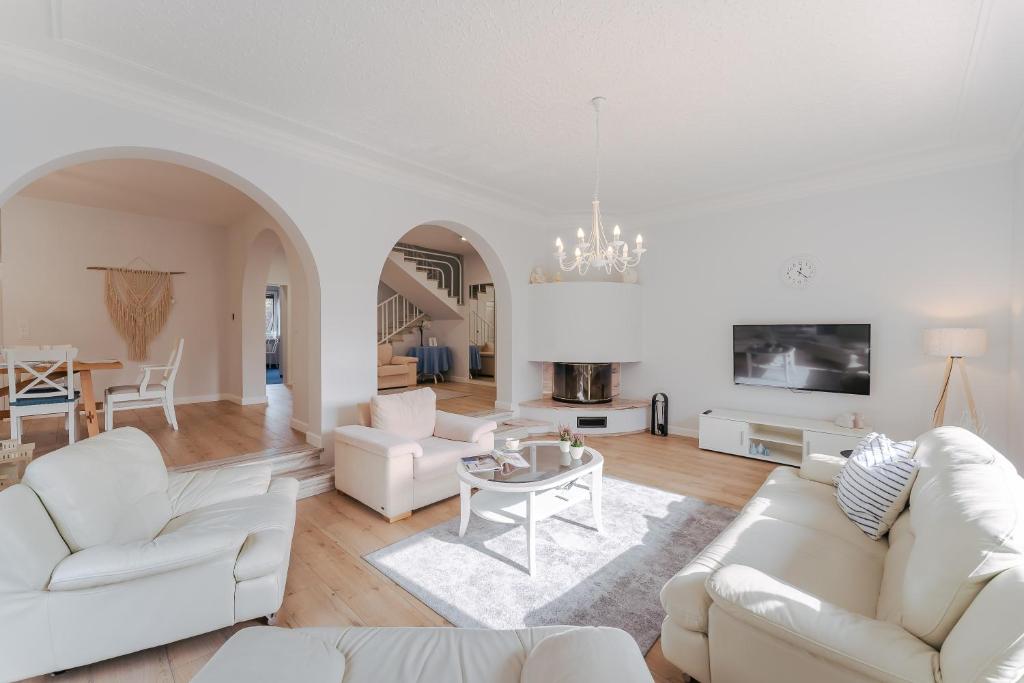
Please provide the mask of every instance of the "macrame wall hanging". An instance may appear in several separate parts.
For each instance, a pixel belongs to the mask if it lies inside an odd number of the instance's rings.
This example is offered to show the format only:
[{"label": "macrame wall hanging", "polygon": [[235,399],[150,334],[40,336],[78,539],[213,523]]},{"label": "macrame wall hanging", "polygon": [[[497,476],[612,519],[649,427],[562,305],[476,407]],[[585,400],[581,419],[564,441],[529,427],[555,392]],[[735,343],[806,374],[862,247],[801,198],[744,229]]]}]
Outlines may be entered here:
[{"label": "macrame wall hanging", "polygon": [[184,273],[173,271],[160,271],[152,269],[138,269],[126,267],[108,267],[92,266],[88,269],[105,270],[105,301],[108,312],[116,330],[128,345],[128,359],[138,361],[147,359],[149,343],[159,334],[166,322],[174,302],[171,276]]}]

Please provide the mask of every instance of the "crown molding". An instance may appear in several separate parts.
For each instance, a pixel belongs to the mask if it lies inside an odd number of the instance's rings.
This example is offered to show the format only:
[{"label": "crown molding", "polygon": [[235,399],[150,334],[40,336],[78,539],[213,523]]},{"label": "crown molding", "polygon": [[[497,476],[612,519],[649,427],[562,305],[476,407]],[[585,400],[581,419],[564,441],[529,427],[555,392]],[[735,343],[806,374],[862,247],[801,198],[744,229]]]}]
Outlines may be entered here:
[{"label": "crown molding", "polygon": [[644,212],[631,213],[627,216],[631,229],[640,230],[645,225],[655,225],[693,216],[719,213],[807,198],[852,189],[921,177],[958,169],[1004,163],[1013,158],[1013,151],[1004,146],[984,146],[968,149],[949,148],[900,157],[831,172],[825,172],[804,177],[720,194]]},{"label": "crown molding", "polygon": [[[331,167],[429,197],[457,203],[492,215],[539,222],[546,215],[541,208],[517,197],[381,153],[333,134],[280,117],[270,123],[259,122],[198,101],[113,77],[99,70],[0,41],[0,72],[28,81],[71,92],[182,125],[193,127],[254,146]],[[254,112],[265,118],[272,116],[265,112]]]},{"label": "crown molding", "polygon": [[[498,217],[520,220],[543,229],[564,229],[567,221],[576,221],[584,212],[547,210],[536,204],[489,187],[482,186],[382,153],[323,130],[249,107],[253,116],[244,116],[197,100],[119,79],[96,69],[0,41],[0,73],[68,91],[185,126],[196,128],[290,157],[307,160],[420,195],[451,202]],[[1006,161],[1024,149],[1024,111],[1022,107],[1007,145],[957,148],[952,144],[946,148],[913,152],[852,167],[825,170],[799,178],[728,190],[709,196],[639,212],[612,212],[631,230],[701,214],[715,213],[791,200],[951,170]],[[248,106],[235,100],[224,103],[235,108]],[[216,95],[198,90],[198,94],[216,99]]]}]

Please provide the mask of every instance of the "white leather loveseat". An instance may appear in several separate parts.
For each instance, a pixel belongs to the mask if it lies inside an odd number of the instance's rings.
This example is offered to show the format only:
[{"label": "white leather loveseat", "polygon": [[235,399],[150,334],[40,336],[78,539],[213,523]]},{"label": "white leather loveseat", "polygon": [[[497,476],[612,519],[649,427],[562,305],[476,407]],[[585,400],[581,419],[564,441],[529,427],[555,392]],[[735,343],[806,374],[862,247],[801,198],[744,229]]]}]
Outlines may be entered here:
[{"label": "white leather loveseat", "polygon": [[494,431],[498,428],[494,421],[449,413],[436,410],[436,396],[431,389],[426,388],[390,395],[375,396],[370,404],[360,406],[360,425],[341,426],[335,430],[335,487],[394,521],[408,517],[411,511],[458,494],[460,489],[455,466],[461,458],[489,453],[494,447]]},{"label": "white leather loveseat", "polygon": [[1024,482],[1006,459],[978,437],[960,428],[942,427],[920,436],[914,456],[920,465],[908,505],[885,538],[875,541],[863,534],[838,508],[831,480],[846,460],[829,456],[810,456],[799,471],[777,468],[736,519],[720,536],[663,588],[661,599],[667,613],[661,634],[665,657],[702,683],[737,683],[743,681],[831,682],[878,681],[949,683],[1020,681],[1024,672]]},{"label": "white leather loveseat", "polygon": [[250,466],[168,474],[158,448],[146,434],[134,428],[120,428],[44,455],[28,465],[23,482],[0,493],[0,680],[8,681],[74,667],[182,639],[276,612],[282,601],[295,518],[296,480],[271,478],[269,466]]},{"label": "white leather loveseat", "polygon": [[307,683],[585,683],[654,683],[636,642],[626,632],[613,628],[549,626],[509,630],[463,629],[436,627],[404,628],[375,628],[369,627],[284,629],[268,627],[249,627],[234,635],[194,678],[192,683],[279,683],[286,680]]}]

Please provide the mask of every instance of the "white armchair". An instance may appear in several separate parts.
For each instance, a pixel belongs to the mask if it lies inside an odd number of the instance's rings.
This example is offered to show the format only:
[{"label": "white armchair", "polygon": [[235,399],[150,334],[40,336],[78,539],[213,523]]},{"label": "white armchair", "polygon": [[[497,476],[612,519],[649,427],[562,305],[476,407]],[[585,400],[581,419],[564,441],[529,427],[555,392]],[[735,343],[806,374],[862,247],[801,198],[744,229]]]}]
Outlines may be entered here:
[{"label": "white armchair", "polygon": [[374,397],[370,405],[360,407],[362,424],[339,427],[335,431],[335,481],[337,489],[360,501],[394,521],[408,517],[413,510],[458,494],[459,484],[454,467],[461,458],[490,452],[494,446],[495,422],[436,410],[436,396],[430,388]]},{"label": "white armchair", "polygon": [[27,467],[23,483],[0,491],[0,543],[4,559],[0,564],[0,641],[5,645],[0,661],[0,680],[14,680],[70,668],[168,643],[276,612],[282,603],[295,518],[296,480],[286,478],[272,479],[269,466],[249,466],[181,473],[167,472],[158,448],[146,434],[134,428],[119,428],[40,457]]}]

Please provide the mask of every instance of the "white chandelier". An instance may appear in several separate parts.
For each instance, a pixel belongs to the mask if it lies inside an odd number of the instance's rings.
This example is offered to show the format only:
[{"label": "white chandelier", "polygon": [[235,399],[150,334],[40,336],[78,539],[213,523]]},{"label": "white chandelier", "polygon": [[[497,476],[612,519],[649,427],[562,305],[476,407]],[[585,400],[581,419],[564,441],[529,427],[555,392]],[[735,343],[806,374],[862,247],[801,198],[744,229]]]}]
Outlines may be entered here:
[{"label": "white chandelier", "polygon": [[643,246],[642,236],[638,234],[635,239],[635,246],[631,254],[628,245],[622,240],[620,227],[615,225],[612,232],[613,240],[608,240],[605,233],[600,210],[599,194],[600,172],[600,109],[605,100],[604,96],[591,99],[595,112],[595,186],[592,204],[592,228],[589,236],[579,227],[576,234],[576,245],[572,257],[568,256],[560,237],[555,241],[556,253],[562,271],[576,270],[582,275],[586,274],[591,267],[604,268],[606,273],[611,273],[613,269],[623,274],[629,268],[636,267],[646,250]]}]

